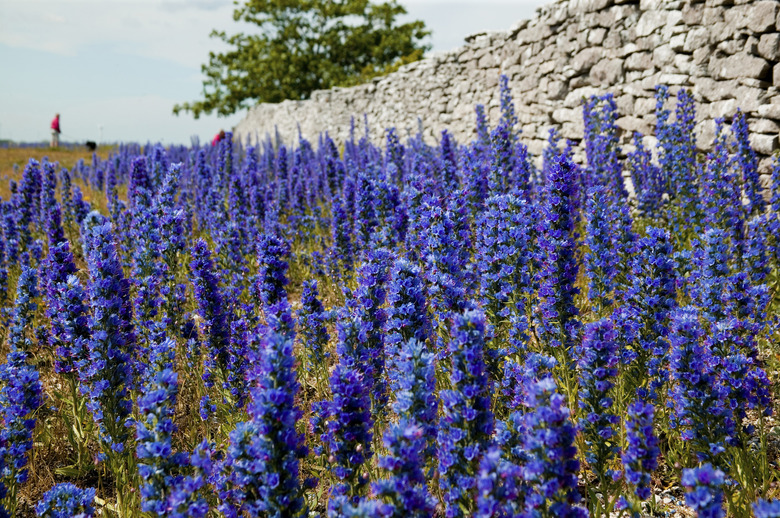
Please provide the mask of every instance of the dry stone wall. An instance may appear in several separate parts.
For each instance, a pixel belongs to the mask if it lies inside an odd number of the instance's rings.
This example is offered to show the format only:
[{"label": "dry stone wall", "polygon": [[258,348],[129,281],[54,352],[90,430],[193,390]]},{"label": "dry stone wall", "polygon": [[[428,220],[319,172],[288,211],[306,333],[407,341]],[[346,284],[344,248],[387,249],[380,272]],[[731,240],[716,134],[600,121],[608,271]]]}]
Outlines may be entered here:
[{"label": "dry stone wall", "polygon": [[359,86],[314,92],[309,100],[256,105],[233,131],[242,142],[262,140],[276,132],[287,142],[297,139],[298,132],[313,141],[323,129],[340,142],[348,137],[353,116],[361,133],[365,113],[373,139],[381,140],[384,128],[396,127],[400,134],[416,133],[421,124],[426,138],[435,140],[446,127],[462,144],[475,137],[475,104],[484,104],[492,122],[498,121],[500,74],[508,75],[524,140],[532,153],[540,154],[550,127],[556,127],[566,139],[583,139],[582,99],[592,94],[613,92],[621,117],[617,122],[626,143],[634,130],[650,136],[654,131],[654,87],[660,84],[691,89],[697,102],[697,141],[703,150],[712,143],[715,117],[730,117],[739,106],[748,116],[751,142],[759,154],[761,172],[769,172],[769,155],[777,149],[780,126],[780,1],[708,0],[561,0],[541,8],[533,19],[519,21],[508,31],[470,35],[465,46],[402,67],[399,71]]}]

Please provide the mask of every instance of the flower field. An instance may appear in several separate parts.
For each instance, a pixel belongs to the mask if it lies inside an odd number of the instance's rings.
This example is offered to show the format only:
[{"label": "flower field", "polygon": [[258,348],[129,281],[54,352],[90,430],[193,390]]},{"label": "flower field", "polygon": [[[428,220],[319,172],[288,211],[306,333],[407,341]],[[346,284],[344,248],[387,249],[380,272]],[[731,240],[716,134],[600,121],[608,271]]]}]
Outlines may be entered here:
[{"label": "flower field", "polygon": [[445,131],[436,145],[387,129],[383,147],[356,133],[341,148],[324,133],[315,145],[302,139],[290,147],[271,141],[244,148],[229,135],[215,146],[175,147],[124,145],[107,155],[66,168],[48,160],[30,160],[0,205],[0,296],[3,363],[0,368],[0,516],[131,517],[546,517],[623,516],[780,517],[780,428],[773,414],[780,372],[780,160],[775,160],[769,190],[762,188],[743,112],[720,122],[709,153],[698,154],[694,134],[695,105],[689,92],[657,88],[655,147],[637,134],[624,152],[619,148],[616,105],[609,94],[584,100],[583,164],[574,162],[575,146],[552,131],[539,167],[523,145],[506,79],[501,80],[501,118],[492,128],[478,105],[474,142],[457,144]]}]

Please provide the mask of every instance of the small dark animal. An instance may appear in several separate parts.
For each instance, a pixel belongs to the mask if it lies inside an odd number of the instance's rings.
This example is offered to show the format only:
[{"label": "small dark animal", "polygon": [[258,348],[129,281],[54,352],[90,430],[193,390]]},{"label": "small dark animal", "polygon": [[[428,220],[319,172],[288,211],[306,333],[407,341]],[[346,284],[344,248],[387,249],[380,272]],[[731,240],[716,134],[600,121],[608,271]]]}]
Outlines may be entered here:
[{"label": "small dark animal", "polygon": [[93,141],[86,141],[86,144],[85,144],[88,151],[95,151],[97,147],[97,144]]}]

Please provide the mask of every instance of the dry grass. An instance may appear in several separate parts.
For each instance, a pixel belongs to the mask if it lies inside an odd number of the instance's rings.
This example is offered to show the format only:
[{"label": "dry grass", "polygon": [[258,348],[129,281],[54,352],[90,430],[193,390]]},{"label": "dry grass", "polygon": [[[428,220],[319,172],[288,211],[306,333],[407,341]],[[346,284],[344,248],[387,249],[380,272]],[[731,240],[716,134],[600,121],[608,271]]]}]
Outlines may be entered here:
[{"label": "dry grass", "polygon": [[[58,162],[63,167],[70,169],[81,159],[90,164],[94,153],[81,146],[75,147],[61,147],[57,148],[45,147],[10,147],[6,148],[0,147],[0,196],[7,200],[10,194],[8,179],[20,180],[22,171],[31,157],[41,162],[45,156],[51,162]],[[101,159],[106,159],[115,148],[111,146],[101,146],[95,151]],[[18,167],[18,172],[14,170]]]}]

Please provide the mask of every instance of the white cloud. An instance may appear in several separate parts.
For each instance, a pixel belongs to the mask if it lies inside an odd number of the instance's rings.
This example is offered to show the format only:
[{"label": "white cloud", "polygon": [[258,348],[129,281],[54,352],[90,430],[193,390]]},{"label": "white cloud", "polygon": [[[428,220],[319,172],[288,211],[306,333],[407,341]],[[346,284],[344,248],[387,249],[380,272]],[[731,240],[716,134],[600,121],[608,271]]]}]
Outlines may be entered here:
[{"label": "white cloud", "polygon": [[116,0],[64,0],[55,1],[28,0],[23,2],[0,1],[0,42],[15,47],[47,51],[63,55],[75,56],[81,51],[96,46],[109,46],[124,54],[162,59],[196,68],[206,61],[210,50],[221,50],[223,44],[218,40],[208,37],[212,29],[236,30],[236,23],[232,20],[233,5],[230,0],[175,1],[151,0],[138,1]]}]

